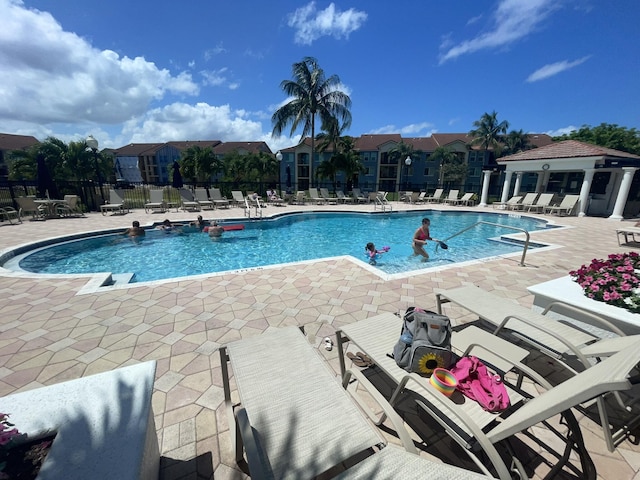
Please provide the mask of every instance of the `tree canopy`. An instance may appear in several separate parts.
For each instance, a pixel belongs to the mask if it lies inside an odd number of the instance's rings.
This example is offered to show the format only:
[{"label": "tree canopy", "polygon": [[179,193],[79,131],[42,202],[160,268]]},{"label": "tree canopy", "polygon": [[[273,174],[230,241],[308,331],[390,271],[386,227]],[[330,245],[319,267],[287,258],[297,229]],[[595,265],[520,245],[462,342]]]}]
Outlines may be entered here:
[{"label": "tree canopy", "polygon": [[586,125],[567,134],[560,136],[553,137],[553,141],[574,140],[580,141],[639,155],[640,155],[640,132],[634,128],[621,127],[615,124],[601,123],[600,125],[593,127]]}]

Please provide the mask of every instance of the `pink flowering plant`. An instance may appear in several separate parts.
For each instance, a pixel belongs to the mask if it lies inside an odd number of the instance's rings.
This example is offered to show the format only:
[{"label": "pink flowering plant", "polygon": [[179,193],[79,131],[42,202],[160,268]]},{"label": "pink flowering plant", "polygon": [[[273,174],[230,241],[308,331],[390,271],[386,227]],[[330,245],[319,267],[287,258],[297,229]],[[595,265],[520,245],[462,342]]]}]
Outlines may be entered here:
[{"label": "pink flowering plant", "polygon": [[570,277],[581,286],[585,294],[589,298],[628,310],[634,313],[640,313],[640,254],[633,252],[621,254],[610,254],[606,260],[593,259],[590,265],[583,265],[578,270],[569,272]]}]

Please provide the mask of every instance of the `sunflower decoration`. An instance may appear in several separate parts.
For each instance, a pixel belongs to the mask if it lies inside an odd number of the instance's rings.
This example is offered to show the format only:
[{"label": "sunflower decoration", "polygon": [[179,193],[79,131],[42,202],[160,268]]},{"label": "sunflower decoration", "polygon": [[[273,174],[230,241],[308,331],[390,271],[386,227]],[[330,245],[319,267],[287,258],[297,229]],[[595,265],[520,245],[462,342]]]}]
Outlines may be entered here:
[{"label": "sunflower decoration", "polygon": [[418,361],[418,371],[422,374],[431,375],[436,368],[445,368],[443,357],[434,353],[430,352],[423,355]]}]

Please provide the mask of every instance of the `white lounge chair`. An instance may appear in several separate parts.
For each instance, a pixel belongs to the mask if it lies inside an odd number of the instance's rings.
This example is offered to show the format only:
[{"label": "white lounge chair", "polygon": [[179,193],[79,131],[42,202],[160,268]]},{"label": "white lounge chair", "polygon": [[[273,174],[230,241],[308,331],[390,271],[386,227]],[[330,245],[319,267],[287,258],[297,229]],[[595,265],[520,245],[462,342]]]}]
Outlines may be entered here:
[{"label": "white lounge chair", "polygon": [[[392,406],[398,401],[405,389],[410,390],[416,395],[416,403],[444,428],[451,438],[456,441],[485,474],[490,474],[486,459],[491,463],[500,479],[511,480],[512,476],[508,464],[514,464],[522,478],[529,478],[514,451],[508,448],[509,438],[561,413],[570,429],[563,457],[567,460],[574,446],[583,461],[590,462],[580,431],[580,427],[570,409],[612,392],[631,390],[632,385],[628,377],[640,360],[640,339],[636,338],[634,343],[602,362],[554,387],[538,374],[525,365],[508,351],[509,342],[504,342],[505,346],[489,352],[483,351],[484,338],[478,337],[466,352],[485,360],[488,365],[497,357],[508,363],[517,373],[528,377],[547,391],[525,402],[523,396],[512,388],[505,376],[505,384],[512,405],[502,413],[487,413],[475,402],[457,393],[451,398],[443,395],[424,378],[414,373],[410,374],[398,366],[388,354],[399,335],[401,320],[392,313],[386,313],[344,326],[337,333],[338,347],[342,369],[344,364],[344,345],[347,340],[356,348],[370,357],[376,366],[398,385],[389,400]],[[501,453],[512,457],[505,460],[496,447],[504,442],[507,448]],[[605,414],[601,420],[605,426],[605,435],[611,435]],[[454,345],[456,333],[451,337]],[[379,421],[385,420],[383,414]]]},{"label": "white lounge chair", "polygon": [[498,208],[503,209],[511,209],[511,207],[519,203],[523,200],[523,196],[521,195],[517,195],[512,197],[505,202],[496,202],[492,203],[492,205],[494,209]]},{"label": "white lounge chair", "polygon": [[109,212],[113,212],[113,214],[124,214],[125,212],[129,212],[128,208],[126,207],[123,190],[109,189],[109,203],[100,206],[101,213],[105,215]]},{"label": "white lounge chair", "polygon": [[309,188],[308,191],[309,196],[309,200],[316,203],[317,204],[325,204],[326,200],[318,194],[317,188]]},{"label": "white lounge chair", "polygon": [[532,210],[535,212],[543,213],[544,209],[548,207],[551,203],[554,197],[555,193],[541,193],[535,202],[535,203],[531,204],[526,207],[527,212],[531,212]]},{"label": "white lounge chair", "polygon": [[235,206],[245,207],[249,205],[246,204],[245,198],[242,192],[240,191],[232,191],[232,196],[233,202]]},{"label": "white lounge chair", "polygon": [[352,203],[354,202],[354,198],[349,196],[346,196],[343,191],[337,189],[336,193],[337,199],[339,202],[346,203]]},{"label": "white lounge chair", "polygon": [[179,193],[181,200],[181,208],[185,211],[200,211],[201,208],[199,203],[197,202],[192,193],[188,190],[184,188],[180,188]]},{"label": "white lounge chair", "polygon": [[506,206],[510,210],[523,210],[531,205],[535,204],[535,202],[539,194],[535,192],[530,192],[525,194],[525,195],[521,202],[516,203]]},{"label": "white lounge chair", "polygon": [[[366,418],[325,362],[311,346],[297,327],[286,327],[230,343],[220,349],[224,397],[237,462],[242,460],[244,449],[251,479],[273,478],[285,479],[315,478],[329,470],[342,479],[384,479],[402,473],[402,478],[429,478],[430,472],[436,472],[440,478],[478,479],[487,477],[454,467],[435,463],[413,454],[417,451],[400,418],[360,372],[351,372],[358,378],[389,417],[407,451],[391,446],[383,446],[387,443]],[[231,366],[240,401],[237,405],[232,400],[228,365]],[[342,463],[367,451],[378,450],[382,446],[381,450],[371,454],[358,463]],[[257,358],[262,366],[256,369]]]},{"label": "white lounge chair", "polygon": [[459,190],[450,190],[447,197],[442,200],[442,203],[453,204],[454,204],[459,200],[458,198]]},{"label": "white lounge chair", "polygon": [[352,194],[355,202],[358,203],[367,203],[367,197],[364,196],[359,188],[353,188],[352,190]]},{"label": "white lounge chair", "polygon": [[229,208],[230,203],[228,199],[222,196],[221,192],[219,188],[211,188],[210,191],[211,196],[211,200],[216,208]]},{"label": "white lounge chair", "polygon": [[633,242],[636,242],[635,235],[640,235],[640,227],[634,226],[625,227],[616,229],[617,238],[619,246],[621,246],[620,237],[623,236],[624,238],[624,243],[629,243],[629,236],[631,237]]},{"label": "white lounge chair", "polygon": [[163,190],[159,189],[151,189],[149,192],[150,197],[150,201],[145,204],[145,213],[158,211],[159,212],[164,213],[167,209],[166,205],[164,201],[164,194]]},{"label": "white lounge chair", "polygon": [[469,192],[464,194],[461,198],[454,200],[447,200],[450,204],[455,205],[462,205],[469,206],[470,202],[472,205],[474,204],[473,199],[474,193],[469,193]]},{"label": "white lounge chair", "polygon": [[201,209],[205,209],[214,210],[214,203],[209,198],[207,192],[205,188],[195,188],[195,199],[198,203]]},{"label": "white lounge chair", "polygon": [[324,199],[326,203],[335,205],[336,203],[337,205],[337,198],[330,195],[328,189],[326,188],[320,188],[319,191],[320,192],[320,196]]},{"label": "white lounge chair", "polygon": [[579,195],[566,195],[563,199],[559,205],[548,206],[544,209],[544,213],[551,214],[564,215],[568,216],[572,214],[573,211],[579,200]]},{"label": "white lounge chair", "polygon": [[437,188],[432,196],[425,196],[423,197],[425,202],[430,203],[437,203],[441,201],[442,199],[442,195],[444,190],[441,188]]}]

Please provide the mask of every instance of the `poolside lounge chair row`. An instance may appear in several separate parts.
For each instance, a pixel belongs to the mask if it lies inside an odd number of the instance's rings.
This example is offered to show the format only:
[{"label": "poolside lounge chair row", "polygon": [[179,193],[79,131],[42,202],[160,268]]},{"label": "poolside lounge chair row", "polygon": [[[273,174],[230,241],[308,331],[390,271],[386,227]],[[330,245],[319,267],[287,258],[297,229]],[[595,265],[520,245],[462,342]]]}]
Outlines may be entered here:
[{"label": "poolside lounge chair row", "polygon": [[517,195],[512,197],[506,202],[495,202],[493,205],[494,208],[500,208],[508,210],[550,214],[563,215],[571,215],[579,200],[579,195],[565,195],[560,203],[554,203],[555,194],[551,193],[540,193],[530,192],[523,195]]}]

